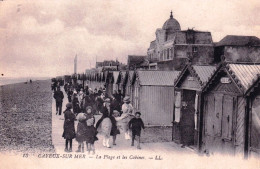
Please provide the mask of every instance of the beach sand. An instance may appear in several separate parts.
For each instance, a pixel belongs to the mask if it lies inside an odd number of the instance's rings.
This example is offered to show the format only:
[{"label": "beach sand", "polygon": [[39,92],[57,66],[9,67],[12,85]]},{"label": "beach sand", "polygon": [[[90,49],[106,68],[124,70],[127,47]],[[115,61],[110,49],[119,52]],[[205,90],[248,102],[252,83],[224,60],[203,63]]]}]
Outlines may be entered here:
[{"label": "beach sand", "polygon": [[2,86],[0,86],[0,152],[20,152],[24,153],[26,152],[30,153],[45,152],[53,152],[54,150],[52,145],[51,134],[52,131],[51,128],[52,99],[51,82],[50,80],[46,80],[42,81],[33,81],[33,83],[24,84],[24,83],[13,84]]}]

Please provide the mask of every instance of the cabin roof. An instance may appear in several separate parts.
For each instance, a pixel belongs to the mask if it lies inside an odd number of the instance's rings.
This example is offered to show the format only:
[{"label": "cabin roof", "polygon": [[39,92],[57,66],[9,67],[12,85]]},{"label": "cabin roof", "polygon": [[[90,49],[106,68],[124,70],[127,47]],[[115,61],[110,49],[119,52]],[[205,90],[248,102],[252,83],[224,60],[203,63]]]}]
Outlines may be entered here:
[{"label": "cabin roof", "polygon": [[202,82],[204,84],[208,82],[208,81],[212,75],[216,70],[216,66],[192,66],[192,67],[195,71],[198,76],[198,77]]},{"label": "cabin roof", "polygon": [[175,85],[176,86],[177,86],[179,82],[180,82],[184,75],[186,71],[189,71],[192,76],[196,78],[199,82],[201,86],[201,87],[205,86],[214,73],[217,69],[217,66],[213,66],[199,65],[201,66],[195,65],[186,65],[186,66],[179,75],[176,80]]},{"label": "cabin roof", "polygon": [[258,78],[258,76],[260,73],[260,65],[258,64],[227,64],[227,67],[230,73],[235,75],[235,77],[241,84],[244,89],[244,91],[247,91],[253,84]]},{"label": "cabin roof", "polygon": [[260,46],[260,39],[258,37],[254,36],[240,36],[232,35],[228,35],[224,37],[220,42],[216,43],[216,46],[249,46],[247,45],[254,46]]},{"label": "cabin roof", "polygon": [[140,85],[147,86],[174,86],[174,82],[178,75],[179,75],[180,71],[151,71],[140,70],[136,71],[136,77],[139,79]]},{"label": "cabin roof", "polygon": [[147,56],[133,55],[128,55],[128,67],[131,68],[143,66],[144,66],[148,65],[146,64]]},{"label": "cabin roof", "polygon": [[113,74],[113,83],[117,83],[117,82],[119,75],[119,71],[114,71],[112,72]]}]

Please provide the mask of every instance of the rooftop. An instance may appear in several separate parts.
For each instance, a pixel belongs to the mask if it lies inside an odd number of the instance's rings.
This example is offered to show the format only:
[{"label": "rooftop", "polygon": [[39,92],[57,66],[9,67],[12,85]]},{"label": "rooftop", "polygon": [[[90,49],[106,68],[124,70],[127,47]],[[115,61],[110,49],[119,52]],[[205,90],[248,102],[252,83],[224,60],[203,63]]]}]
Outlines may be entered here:
[{"label": "rooftop", "polygon": [[258,37],[254,36],[242,36],[232,35],[228,35],[224,37],[220,42],[216,43],[216,46],[260,46],[260,39]]}]

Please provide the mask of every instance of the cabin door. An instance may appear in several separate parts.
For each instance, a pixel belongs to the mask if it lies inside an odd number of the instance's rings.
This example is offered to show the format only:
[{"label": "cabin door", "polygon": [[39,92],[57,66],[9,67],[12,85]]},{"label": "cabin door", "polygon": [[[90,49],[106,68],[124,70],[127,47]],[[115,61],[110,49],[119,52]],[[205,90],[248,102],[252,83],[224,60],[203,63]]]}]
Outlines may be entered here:
[{"label": "cabin door", "polygon": [[253,155],[260,155],[260,96],[259,96],[255,98],[252,105],[251,123],[250,130],[250,154]]},{"label": "cabin door", "polygon": [[196,91],[190,90],[183,90],[183,95],[182,100],[189,104],[187,107],[188,110],[181,109],[181,117],[180,122],[181,138],[182,142],[183,142],[189,145],[194,145],[195,126],[194,115],[195,115],[195,111],[194,107],[195,103]]},{"label": "cabin door", "polygon": [[134,102],[134,108],[137,110],[135,111],[139,111],[140,110],[139,103],[140,88],[138,85],[137,85],[135,85],[134,88],[134,100],[133,104]]},{"label": "cabin door", "polygon": [[221,94],[212,94],[214,93],[207,95],[206,106],[205,104],[206,122],[205,126],[206,142],[206,149],[207,149],[211,152],[218,152],[232,154],[234,153],[234,149],[232,137],[233,135],[233,116],[235,104],[235,97],[233,96]]}]

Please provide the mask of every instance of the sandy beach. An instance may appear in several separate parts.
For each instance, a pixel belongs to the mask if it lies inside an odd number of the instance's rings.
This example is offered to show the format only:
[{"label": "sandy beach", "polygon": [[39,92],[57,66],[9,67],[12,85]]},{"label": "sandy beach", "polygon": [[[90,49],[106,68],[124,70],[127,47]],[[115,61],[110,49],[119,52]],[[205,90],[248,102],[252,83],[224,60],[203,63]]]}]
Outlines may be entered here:
[{"label": "sandy beach", "polygon": [[20,152],[24,153],[26,152],[30,153],[45,152],[53,152],[53,147],[51,141],[51,123],[52,93],[50,89],[51,84],[51,80],[46,80],[42,81],[34,81],[30,84],[21,83],[5,85],[6,86],[0,86],[0,138],[0,152]]}]

